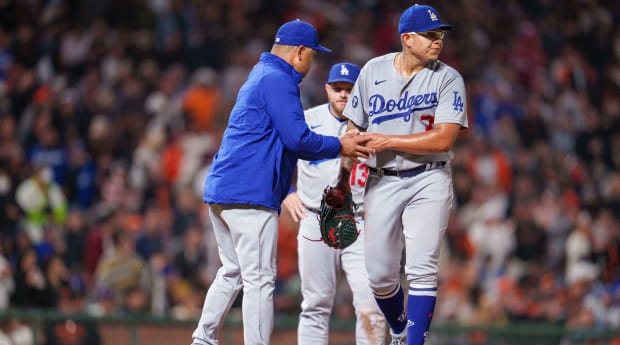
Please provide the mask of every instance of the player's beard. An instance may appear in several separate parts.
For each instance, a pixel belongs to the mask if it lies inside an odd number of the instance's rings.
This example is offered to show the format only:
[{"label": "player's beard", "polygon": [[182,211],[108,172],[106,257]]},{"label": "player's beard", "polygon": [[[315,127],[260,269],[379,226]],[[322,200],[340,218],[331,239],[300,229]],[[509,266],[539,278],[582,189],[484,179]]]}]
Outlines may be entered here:
[{"label": "player's beard", "polygon": [[346,105],[346,101],[343,102],[343,103],[336,101],[330,101],[330,105],[332,114],[337,117],[340,118],[344,118],[343,113],[344,109]]}]

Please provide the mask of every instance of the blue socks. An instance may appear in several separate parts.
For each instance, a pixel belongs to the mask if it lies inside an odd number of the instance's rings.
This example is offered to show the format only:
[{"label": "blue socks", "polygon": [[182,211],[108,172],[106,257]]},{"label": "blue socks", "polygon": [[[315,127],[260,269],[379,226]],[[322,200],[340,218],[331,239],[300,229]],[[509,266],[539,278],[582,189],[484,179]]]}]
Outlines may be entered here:
[{"label": "blue socks", "polygon": [[407,303],[407,311],[404,310],[404,295],[402,287],[399,285],[391,292],[385,295],[379,296],[375,295],[375,299],[379,307],[383,313],[393,333],[396,334],[400,333],[407,328],[407,345],[421,345],[425,342],[431,322],[435,306],[437,289],[436,287],[410,287]]},{"label": "blue socks", "polygon": [[375,299],[380,309],[383,313],[393,333],[401,333],[405,328],[407,324],[406,314],[404,308],[404,295],[402,287],[399,284],[396,289],[385,295],[379,296],[375,295]]},{"label": "blue socks", "polygon": [[435,307],[437,287],[431,288],[416,288],[410,287],[407,305],[408,324],[407,333],[407,345],[422,345],[426,339]]}]

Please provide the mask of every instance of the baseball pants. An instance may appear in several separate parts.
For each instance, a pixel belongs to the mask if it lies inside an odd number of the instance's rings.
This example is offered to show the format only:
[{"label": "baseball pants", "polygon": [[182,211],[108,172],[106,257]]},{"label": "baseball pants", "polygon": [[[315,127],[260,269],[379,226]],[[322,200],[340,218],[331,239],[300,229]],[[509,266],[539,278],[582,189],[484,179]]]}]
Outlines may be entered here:
[{"label": "baseball pants", "polygon": [[435,287],[437,283],[438,263],[440,247],[448,222],[452,206],[453,197],[451,170],[447,167],[424,172],[414,177],[406,178],[391,176],[379,177],[370,173],[368,178],[364,202],[366,210],[366,262],[371,288],[380,294],[390,290],[399,285],[401,256],[404,242],[406,251],[405,274],[410,285]]},{"label": "baseball pants", "polygon": [[222,266],[218,270],[216,276],[206,295],[200,320],[193,334],[193,345],[218,345],[217,334],[231,306],[242,287],[243,289],[242,311],[243,319],[244,345],[262,345],[269,344],[273,326],[274,309],[273,296],[276,274],[276,261],[278,226],[278,213],[274,210],[246,205],[209,205],[209,212]]},{"label": "baseball pants", "polygon": [[[375,301],[369,286],[364,257],[364,231],[360,232],[359,238],[350,246],[342,250],[332,249],[320,240],[320,231],[316,213],[309,212],[307,216],[301,220],[298,237],[299,267],[303,300],[301,306],[300,318],[298,328],[298,345],[328,345],[329,323],[339,279],[344,273],[351,289],[356,317],[356,344],[361,345],[383,344],[385,335],[385,320]],[[358,229],[363,229],[364,224],[362,218],[358,216]]]}]

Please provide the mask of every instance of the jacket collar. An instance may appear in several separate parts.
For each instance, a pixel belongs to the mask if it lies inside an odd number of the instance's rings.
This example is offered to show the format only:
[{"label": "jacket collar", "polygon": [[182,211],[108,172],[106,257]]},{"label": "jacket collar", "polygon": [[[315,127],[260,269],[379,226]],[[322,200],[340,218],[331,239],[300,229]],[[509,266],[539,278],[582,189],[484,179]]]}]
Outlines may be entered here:
[{"label": "jacket collar", "polygon": [[285,72],[289,73],[298,85],[302,81],[303,77],[302,77],[301,73],[297,72],[291,65],[281,58],[274,54],[267,52],[263,52],[260,57],[260,61],[263,62],[269,63],[274,65]]}]

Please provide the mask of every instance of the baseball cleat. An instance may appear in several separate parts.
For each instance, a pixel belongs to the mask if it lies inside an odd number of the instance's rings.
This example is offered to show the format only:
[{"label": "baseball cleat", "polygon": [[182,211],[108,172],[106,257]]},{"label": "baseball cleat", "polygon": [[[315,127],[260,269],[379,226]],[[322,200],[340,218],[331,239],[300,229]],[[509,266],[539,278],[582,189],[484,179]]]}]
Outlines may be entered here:
[{"label": "baseball cleat", "polygon": [[390,329],[391,341],[389,345],[406,345],[406,341],[407,329],[405,328],[401,333],[395,334]]}]

